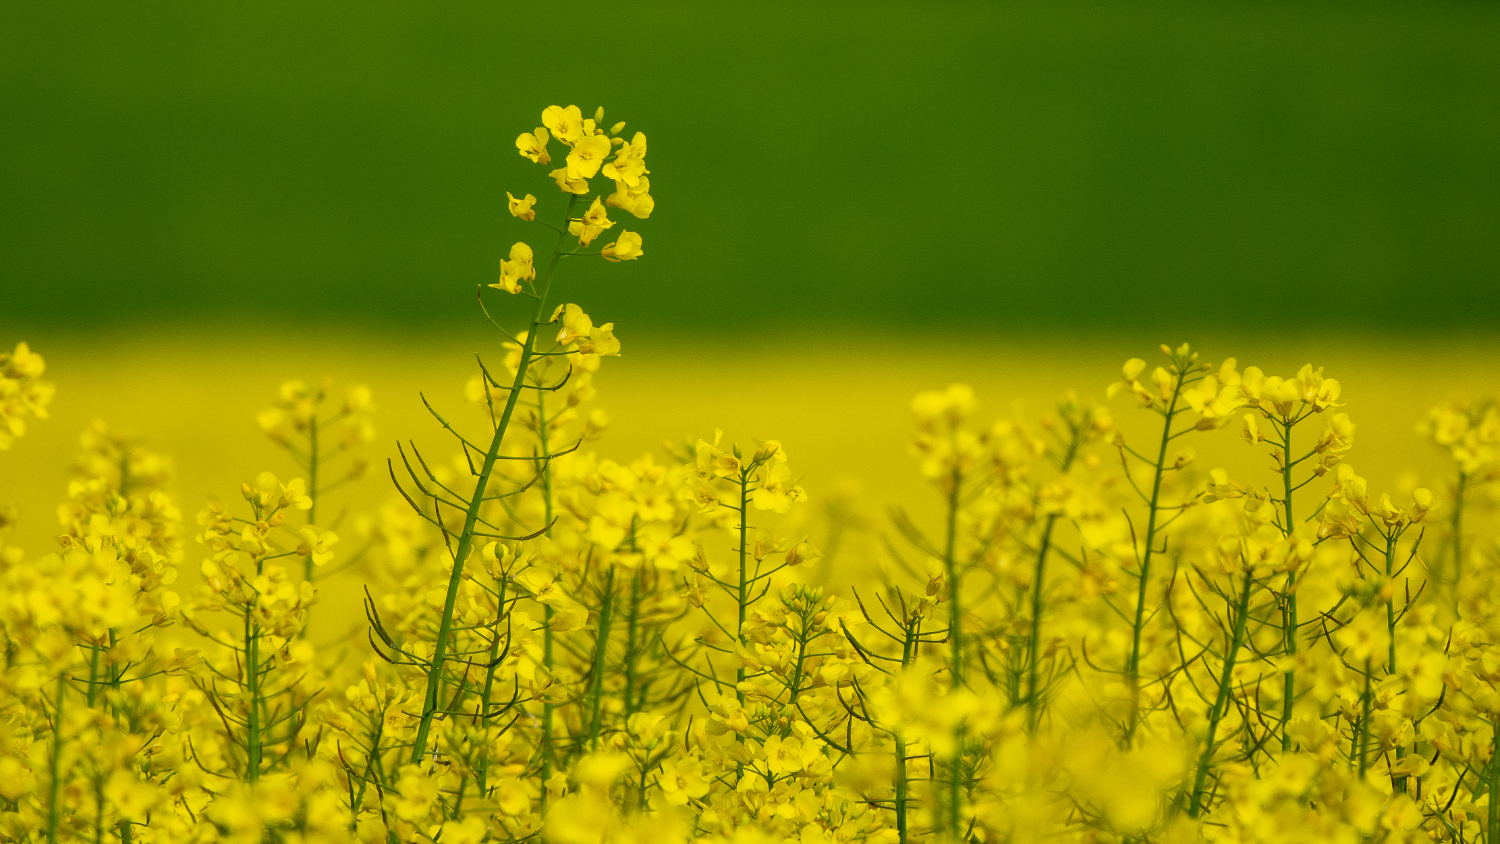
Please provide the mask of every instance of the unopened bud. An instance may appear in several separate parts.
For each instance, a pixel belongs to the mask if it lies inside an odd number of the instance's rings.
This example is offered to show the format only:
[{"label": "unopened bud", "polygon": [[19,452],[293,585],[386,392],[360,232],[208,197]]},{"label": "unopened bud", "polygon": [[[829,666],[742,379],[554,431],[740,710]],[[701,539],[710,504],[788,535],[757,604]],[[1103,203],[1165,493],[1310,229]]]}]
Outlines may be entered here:
[{"label": "unopened bud", "polygon": [[594,118],[596,123],[602,123],[604,116],[604,110],[602,105],[595,110]]},{"label": "unopened bud", "polygon": [[615,124],[610,130],[610,134],[617,135],[623,131],[626,125],[626,122],[622,121]]}]

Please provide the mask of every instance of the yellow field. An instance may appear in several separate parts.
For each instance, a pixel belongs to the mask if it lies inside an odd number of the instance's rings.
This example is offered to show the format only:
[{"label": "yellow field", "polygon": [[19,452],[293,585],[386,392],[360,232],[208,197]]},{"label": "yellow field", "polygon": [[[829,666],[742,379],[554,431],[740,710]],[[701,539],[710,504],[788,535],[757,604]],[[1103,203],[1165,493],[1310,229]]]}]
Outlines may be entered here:
[{"label": "yellow field", "polygon": [[[621,460],[660,450],[663,439],[710,437],[717,426],[731,438],[781,439],[814,504],[796,512],[815,542],[827,533],[823,504],[832,496],[857,493],[857,506],[865,516],[881,520],[887,505],[904,506],[920,520],[936,518],[940,508],[907,449],[913,428],[907,402],[918,391],[966,381],[979,392],[982,419],[1013,415],[1034,422],[1066,387],[1100,399],[1127,357],[1157,358],[1153,342],[1059,340],[938,342],[912,337],[837,336],[743,343],[713,339],[634,342],[627,330],[623,355],[603,363],[596,403],[611,415],[611,429],[596,446],[601,455]],[[385,340],[372,335],[325,335],[311,341],[287,334],[180,334],[94,343],[30,337],[58,388],[49,419],[33,423],[26,437],[0,459],[0,501],[21,505],[23,518],[12,539],[32,552],[50,550],[57,523],[50,509],[63,499],[78,436],[93,418],[136,433],[177,462],[176,498],[189,525],[209,494],[234,499],[240,483],[267,469],[285,478],[294,472],[284,455],[262,436],[253,420],[289,378],[368,384],[375,394],[378,435],[369,476],[332,496],[334,505],[369,510],[394,495],[383,465],[398,440],[414,439],[430,456],[457,453],[421,405],[419,390],[439,408],[479,425],[479,413],[462,398],[476,350],[498,360],[498,342],[490,337]],[[1359,427],[1350,461],[1377,491],[1443,484],[1443,457],[1414,431],[1429,407],[1456,392],[1479,396],[1500,394],[1500,342],[1265,338],[1247,341],[1216,339],[1198,346],[1210,362],[1235,354],[1241,363],[1288,376],[1310,361],[1341,382],[1347,411]],[[1261,484],[1265,470],[1237,437],[1238,424],[1199,440],[1198,470],[1223,467]],[[1108,403],[1127,436],[1145,420],[1126,396]],[[855,555],[840,560],[845,574],[862,561]],[[325,589],[325,603],[338,605],[341,593]],[[192,572],[195,553],[190,543],[184,573]]]},{"label": "yellow field", "polygon": [[[1071,401],[1054,424],[1049,415],[1059,392],[1100,400],[1129,357],[1161,360],[1153,343],[824,336],[768,341],[631,342],[623,355],[552,395],[604,408],[614,421],[590,446],[623,464],[667,441],[699,441],[687,459],[619,466],[578,457],[534,466],[527,455],[568,445],[536,434],[527,407],[491,438],[481,407],[463,398],[479,348],[502,371],[499,344],[469,336],[422,343],[413,337],[180,334],[146,341],[29,337],[57,388],[50,415],[0,456],[0,498],[23,513],[1,562],[9,739],[0,747],[0,838],[10,840],[802,844],[1059,841],[1494,841],[1500,829],[1500,636],[1493,512],[1500,410],[1450,411],[1441,427],[1446,456],[1416,431],[1429,408],[1454,393],[1500,393],[1500,344],[1216,339],[1149,373],[1140,359],[1125,365],[1129,387],[1104,410]],[[316,518],[289,454],[271,444],[256,419],[290,378],[373,390],[379,434],[360,482],[318,498]],[[472,440],[493,442],[472,482],[464,471],[427,473],[440,486],[420,515],[395,499],[384,465],[400,439],[453,466],[457,449],[423,407],[420,392]],[[338,476],[328,444],[364,403],[335,399],[319,411],[303,391],[281,399],[287,442],[306,442],[323,460],[319,489]],[[59,515],[81,431],[100,418],[176,459],[175,482],[96,437],[87,479]],[[608,332],[576,329],[568,351],[542,350],[518,384],[553,384],[565,361],[589,371]],[[7,397],[38,386],[39,361],[19,355],[5,363]],[[549,431],[589,431],[547,399]],[[1309,360],[1339,385],[1310,372],[1284,382]]]}]

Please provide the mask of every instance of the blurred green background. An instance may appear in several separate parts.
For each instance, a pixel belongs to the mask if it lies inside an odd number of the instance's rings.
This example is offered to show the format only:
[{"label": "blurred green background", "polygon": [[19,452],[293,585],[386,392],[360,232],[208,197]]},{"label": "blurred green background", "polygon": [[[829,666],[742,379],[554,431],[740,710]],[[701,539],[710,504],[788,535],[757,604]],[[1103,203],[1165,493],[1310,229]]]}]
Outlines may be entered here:
[{"label": "blurred green background", "polygon": [[473,323],[472,286],[492,280],[510,241],[543,234],[508,218],[504,190],[536,193],[554,214],[559,197],[542,170],[517,156],[512,142],[551,103],[597,106],[648,134],[657,214],[643,224],[646,260],[578,272],[566,295],[634,333],[895,328],[974,332],[1151,330],[1150,339],[1199,331],[1489,333],[1500,310],[1500,13],[1495,3],[548,3],[254,2],[4,3],[0,20],[0,324],[23,330],[134,330],[150,323],[344,325],[397,332]]}]

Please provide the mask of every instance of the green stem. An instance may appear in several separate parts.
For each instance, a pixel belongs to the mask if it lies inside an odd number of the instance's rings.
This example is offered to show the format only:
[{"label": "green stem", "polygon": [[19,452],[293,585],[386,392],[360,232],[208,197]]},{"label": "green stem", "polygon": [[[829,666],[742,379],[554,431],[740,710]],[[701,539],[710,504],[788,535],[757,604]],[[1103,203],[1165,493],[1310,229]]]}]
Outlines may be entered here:
[{"label": "green stem", "polygon": [[1357,757],[1357,769],[1360,779],[1364,779],[1367,767],[1367,749],[1369,733],[1369,723],[1372,704],[1371,687],[1372,664],[1368,657],[1365,662],[1365,675],[1364,686],[1361,698],[1361,714],[1356,737]]},{"label": "green stem", "polygon": [[[961,585],[957,562],[957,521],[960,502],[962,475],[956,464],[951,473],[945,537],[944,563],[949,585],[949,638],[951,645],[951,692],[956,693],[963,685],[963,656],[961,630]],[[961,721],[955,728],[955,750],[949,763],[948,798],[946,823],[948,830],[955,840],[960,836],[961,822],[961,793],[963,726]]]},{"label": "green stem", "polygon": [[[627,640],[625,654],[625,673],[624,712],[626,720],[636,711],[636,693],[637,671],[636,661],[637,657],[641,578],[642,570],[638,568],[632,578],[627,617]],[[645,773],[642,777],[643,789]]]},{"label": "green stem", "polygon": [[[898,837],[898,844],[907,844],[908,840],[908,779],[906,745],[901,735],[897,732],[894,736],[896,747],[896,802],[895,806]],[[908,615],[903,644],[902,663],[903,671],[909,667],[914,655],[914,644],[919,636],[920,618],[914,619]]]},{"label": "green stem", "polygon": [[1393,676],[1397,671],[1396,659],[1396,639],[1395,634],[1396,622],[1394,584],[1393,580],[1395,567],[1395,559],[1397,534],[1393,532],[1387,536],[1387,543],[1385,552],[1386,564],[1386,576],[1392,590],[1392,595],[1386,602],[1388,630],[1388,673]]},{"label": "green stem", "polygon": [[252,783],[258,781],[262,761],[260,706],[259,628],[251,619],[252,608],[246,614],[244,623],[245,681],[249,704],[246,719],[246,781]]},{"label": "green stem", "polygon": [[65,698],[66,682],[65,675],[59,674],[53,705],[53,742],[50,757],[50,772],[47,844],[57,844],[61,815],[60,798],[62,774],[61,767],[61,752],[63,737],[63,710]]},{"label": "green stem", "polygon": [[[313,412],[309,425],[309,470],[308,493],[311,503],[307,513],[307,523],[310,527],[316,523],[318,496],[319,445],[317,415]],[[305,580],[313,581],[314,564],[311,554],[304,559]],[[305,636],[306,624],[297,636]]]},{"label": "green stem", "polygon": [[[1027,650],[1027,669],[1028,681],[1026,698],[1028,707],[1028,731],[1035,732],[1040,711],[1039,665],[1041,660],[1040,650],[1046,564],[1052,535],[1059,514],[1054,513],[1048,516],[1037,558],[1032,594],[1030,639]],[[1069,471],[1081,444],[1082,433],[1077,426],[1072,426],[1068,448],[1060,464],[1060,473],[1065,476]]]},{"label": "green stem", "polygon": [[[1289,751],[1292,743],[1289,728],[1294,713],[1295,695],[1295,668],[1293,664],[1297,650],[1296,634],[1298,627],[1297,598],[1295,592],[1296,572],[1288,572],[1284,597],[1284,646],[1290,664],[1284,676],[1282,724],[1282,751]],[[1292,466],[1290,457],[1292,422],[1283,420],[1283,443],[1286,449],[1282,462],[1284,521],[1286,535],[1290,539],[1293,529],[1293,493]]]},{"label": "green stem", "polygon": [[[502,577],[498,583],[497,617],[493,627],[485,680],[475,719],[476,723],[490,724],[487,717],[489,709],[495,675],[499,662],[500,622],[509,617],[505,609],[506,597],[506,580]],[[487,774],[490,758],[490,752],[487,739],[476,771],[479,798],[483,799],[488,795]],[[484,734],[488,737],[488,726]]]},{"label": "green stem", "polygon": [[[547,805],[549,794],[546,784],[550,778],[555,761],[555,753],[553,745],[553,717],[554,707],[550,700],[544,699],[542,718],[542,776],[541,803],[544,810]],[[544,604],[543,651],[543,665],[550,680],[554,664],[554,634],[550,624],[554,613],[552,606]],[[544,517],[548,526],[546,536],[551,537],[554,514],[554,502],[549,459],[541,465],[541,482],[544,504]],[[538,390],[538,430],[542,453],[550,454],[549,429],[545,408],[545,392]]]},{"label": "green stem", "polygon": [[95,705],[99,683],[99,673],[101,650],[100,646],[91,646],[90,677],[87,692],[87,705],[91,708]]},{"label": "green stem", "polygon": [[351,817],[349,827],[351,833],[355,832],[357,828],[360,809],[372,775],[375,771],[376,761],[379,756],[385,718],[383,716],[374,720],[375,730],[366,764],[365,773],[360,779],[357,793],[351,800]]},{"label": "green stem", "polygon": [[898,837],[899,844],[908,844],[908,821],[907,817],[908,785],[906,745],[903,739],[898,735],[895,739],[895,759],[896,763],[895,782],[895,808]]},{"label": "green stem", "polygon": [[1500,827],[1500,719],[1492,719],[1492,754],[1489,767],[1487,822],[1485,833],[1488,844],[1500,841],[1500,835],[1496,835]]},{"label": "green stem", "polygon": [[591,690],[589,746],[593,747],[597,742],[601,729],[602,713],[602,701],[609,639],[612,616],[614,571],[611,566],[606,577],[597,634]]},{"label": "green stem", "polygon": [[[740,522],[739,529],[738,567],[739,573],[737,599],[738,611],[736,633],[738,644],[743,645],[747,642],[744,631],[749,601],[747,561],[748,509],[748,489],[749,479],[748,470],[742,470],[739,485],[740,490],[739,503]],[[745,695],[741,687],[746,679],[746,670],[742,660],[737,672],[737,701],[741,707],[745,702]]]},{"label": "green stem", "polygon": [[1190,817],[1197,818],[1201,815],[1204,792],[1214,753],[1217,728],[1224,713],[1233,684],[1233,671],[1239,650],[1243,643],[1253,580],[1251,572],[1247,569],[1244,574],[1242,587],[1228,649],[1225,656],[1216,698],[1211,709],[1204,749],[1200,758],[1189,809]]},{"label": "green stem", "polygon": [[1132,646],[1126,669],[1131,695],[1131,707],[1125,739],[1128,744],[1132,739],[1139,723],[1140,680],[1139,675],[1141,641],[1145,620],[1146,597],[1157,527],[1162,482],[1165,472],[1165,458],[1172,436],[1171,429],[1186,373],[1179,372],[1170,402],[1164,416],[1163,430],[1154,471],[1152,492],[1149,508],[1147,529],[1139,576],[1137,603],[1132,632]]},{"label": "green stem", "polygon": [[[536,293],[536,306],[522,347],[514,381],[478,475],[474,492],[466,512],[465,521],[453,553],[453,564],[427,678],[427,687],[422,714],[412,746],[411,763],[419,763],[426,751],[432,724],[441,705],[439,695],[444,667],[447,658],[454,613],[465,563],[472,547],[477,522],[484,504],[487,486],[521,393],[534,351],[538,328],[543,324],[544,311],[553,273],[562,253],[564,227],[560,230],[551,260]],[[570,195],[567,214],[569,215],[577,197]]]},{"label": "green stem", "polygon": [[1460,469],[1455,496],[1454,509],[1451,521],[1453,566],[1453,583],[1456,604],[1456,591],[1462,576],[1463,559],[1462,548],[1462,515],[1468,475]]}]

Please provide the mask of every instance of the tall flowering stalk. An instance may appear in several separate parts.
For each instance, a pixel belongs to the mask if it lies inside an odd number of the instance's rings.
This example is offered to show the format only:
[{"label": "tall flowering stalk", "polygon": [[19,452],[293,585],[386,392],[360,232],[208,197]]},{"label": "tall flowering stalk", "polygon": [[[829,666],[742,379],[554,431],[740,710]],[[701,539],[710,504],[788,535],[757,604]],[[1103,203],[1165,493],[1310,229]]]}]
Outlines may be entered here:
[{"label": "tall flowering stalk", "polygon": [[[637,259],[641,254],[641,236],[625,230],[614,240],[595,250],[591,244],[616,223],[608,219],[603,194],[595,194],[591,180],[601,173],[616,185],[608,203],[644,219],[654,208],[645,169],[646,139],[640,132],[628,141],[621,137],[623,122],[606,131],[601,126],[603,109],[586,119],[577,106],[550,106],[542,113],[543,126],[517,138],[519,154],[544,166],[551,163],[549,144],[554,137],[568,149],[565,165],[550,174],[568,200],[557,225],[542,222],[557,235],[538,276],[533,248],[521,241],[512,246],[507,260],[501,260],[500,280],[489,287],[533,300],[531,315],[519,335],[499,329],[519,347],[509,385],[498,383],[482,365],[485,387],[501,389],[505,397],[497,415],[492,404],[488,443],[475,444],[461,435],[434,410],[434,417],[461,442],[473,476],[473,490],[464,498],[425,470],[426,478],[408,465],[409,479],[433,504],[434,513],[414,507],[442,531],[452,564],[430,655],[418,658],[426,673],[426,695],[410,754],[413,764],[424,759],[434,721],[444,710],[442,694],[451,657],[454,612],[468,559],[477,538],[509,540],[541,536],[549,525],[540,525],[523,537],[499,534],[497,525],[483,514],[494,497],[489,486],[524,390],[556,390],[562,385],[530,385],[527,380],[535,360],[550,356],[618,354],[612,323],[597,327],[577,305],[560,305],[549,317],[547,309],[556,269],[564,258],[590,255],[614,262]],[[537,221],[536,198],[528,193],[523,199],[510,198],[511,214],[522,221]],[[551,348],[539,349],[536,342],[544,325],[562,325]],[[444,506],[459,514],[459,524],[451,526],[440,516]],[[573,212],[583,203],[588,207],[579,217]],[[556,453],[540,455],[547,463]]]}]

